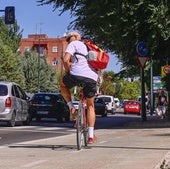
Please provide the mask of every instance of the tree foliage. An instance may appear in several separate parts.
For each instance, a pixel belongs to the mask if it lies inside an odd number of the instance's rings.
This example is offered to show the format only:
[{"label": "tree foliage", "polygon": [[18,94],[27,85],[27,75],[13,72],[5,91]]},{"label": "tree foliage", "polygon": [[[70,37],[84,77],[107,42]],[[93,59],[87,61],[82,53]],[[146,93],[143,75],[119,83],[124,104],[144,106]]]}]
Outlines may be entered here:
[{"label": "tree foliage", "polygon": [[[110,52],[114,52],[123,64],[126,69],[127,67],[126,72],[129,77],[129,73],[133,74],[139,72],[138,66],[136,66],[137,62],[136,55],[136,45],[141,41],[145,41],[150,49],[150,55],[152,55],[155,61],[159,60],[163,57],[170,57],[170,9],[168,0],[144,0],[134,1],[115,0],[117,1],[109,0],[86,0],[82,1],[78,0],[69,1],[53,0],[37,0],[38,4],[42,5],[49,4],[53,4],[54,10],[59,7],[61,14],[66,11],[70,11],[71,15],[75,17],[75,20],[70,23],[69,28],[73,28],[79,30],[82,34],[91,38]],[[122,74],[125,76],[126,74]]]},{"label": "tree foliage", "polygon": [[25,90],[30,93],[34,93],[38,91],[38,73],[39,73],[40,80],[39,78],[40,85],[40,91],[51,91],[49,92],[55,91],[53,92],[59,91],[58,86],[58,76],[56,71],[48,64],[46,59],[44,58],[39,58],[38,54],[34,51],[29,51],[31,52],[25,52],[25,54],[22,58],[22,67],[26,81],[25,80],[26,86]]},{"label": "tree foliage", "polygon": [[103,72],[103,83],[102,83],[100,91],[101,91],[101,94],[114,95],[112,96],[117,97],[121,100],[126,99],[137,99],[141,92],[141,86],[140,81],[137,81],[131,82],[127,79],[123,79],[116,76],[113,71],[107,71]]},{"label": "tree foliage", "polygon": [[18,33],[18,29],[14,29],[15,26],[18,27],[15,25],[10,27],[4,24],[3,20],[0,20],[0,30],[1,28],[0,35],[0,75],[0,80],[3,81],[12,81],[18,83],[22,86],[24,86],[24,78],[21,67],[20,59],[17,53],[17,50],[19,46],[20,38],[20,34]]}]

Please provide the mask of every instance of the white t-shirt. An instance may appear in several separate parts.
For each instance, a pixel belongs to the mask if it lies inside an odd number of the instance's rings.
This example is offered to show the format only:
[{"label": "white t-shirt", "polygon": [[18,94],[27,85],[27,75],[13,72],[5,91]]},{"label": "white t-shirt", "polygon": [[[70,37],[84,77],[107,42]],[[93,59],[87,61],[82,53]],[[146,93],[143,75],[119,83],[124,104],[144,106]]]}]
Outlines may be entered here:
[{"label": "white t-shirt", "polygon": [[76,54],[76,58],[74,55],[74,53],[82,53],[83,55],[87,55],[88,53],[87,48],[85,44],[83,42],[79,41],[75,40],[77,41],[71,41],[73,42],[69,43],[65,52],[67,52],[71,54],[72,55],[71,58],[72,63],[73,63],[70,69],[70,74],[84,77],[87,77],[96,81],[97,81],[98,77],[98,76],[97,72],[90,67],[88,63],[86,58],[83,56]]}]

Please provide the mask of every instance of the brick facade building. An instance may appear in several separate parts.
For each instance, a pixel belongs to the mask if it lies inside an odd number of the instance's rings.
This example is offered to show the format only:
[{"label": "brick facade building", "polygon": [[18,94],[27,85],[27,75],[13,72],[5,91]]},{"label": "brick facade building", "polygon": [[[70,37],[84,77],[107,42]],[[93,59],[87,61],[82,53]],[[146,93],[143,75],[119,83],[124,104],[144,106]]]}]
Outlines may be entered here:
[{"label": "brick facade building", "polygon": [[63,65],[61,59],[61,55],[62,57],[64,53],[67,46],[67,42],[66,42],[64,37],[60,38],[50,38],[45,34],[32,34],[28,35],[28,38],[23,38],[21,39],[20,52],[23,55],[25,51],[33,50],[37,50],[41,59],[42,56],[46,58],[48,63],[52,65],[55,70],[60,72],[61,71],[63,70]]}]

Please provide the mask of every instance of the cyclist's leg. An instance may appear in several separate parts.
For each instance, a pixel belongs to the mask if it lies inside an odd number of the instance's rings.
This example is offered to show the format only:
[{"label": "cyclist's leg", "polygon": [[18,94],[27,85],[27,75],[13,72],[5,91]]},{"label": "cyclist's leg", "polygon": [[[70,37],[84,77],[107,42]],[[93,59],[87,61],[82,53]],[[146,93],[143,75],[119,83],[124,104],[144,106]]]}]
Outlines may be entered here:
[{"label": "cyclist's leg", "polygon": [[89,131],[88,135],[89,133],[89,138],[93,138],[94,136],[94,127],[96,118],[94,106],[94,97],[90,98],[85,99],[87,100],[87,119]]},{"label": "cyclist's leg", "polygon": [[74,105],[72,104],[71,95],[70,89],[75,86],[76,86],[76,84],[74,80],[73,80],[71,75],[67,74],[63,76],[59,83],[60,87],[61,93],[68,105],[70,110],[70,114],[72,117],[72,115],[75,111]]},{"label": "cyclist's leg", "polygon": [[87,114],[88,130],[89,138],[88,143],[93,143],[96,139],[95,135],[94,134],[94,127],[96,118],[94,104],[94,99],[96,92],[96,82],[92,80],[87,79],[86,82],[86,86],[83,88],[85,97],[86,97],[87,103]]},{"label": "cyclist's leg", "polygon": [[70,91],[63,82],[61,79],[59,83],[60,87],[61,93],[67,103],[71,101],[71,95]]}]

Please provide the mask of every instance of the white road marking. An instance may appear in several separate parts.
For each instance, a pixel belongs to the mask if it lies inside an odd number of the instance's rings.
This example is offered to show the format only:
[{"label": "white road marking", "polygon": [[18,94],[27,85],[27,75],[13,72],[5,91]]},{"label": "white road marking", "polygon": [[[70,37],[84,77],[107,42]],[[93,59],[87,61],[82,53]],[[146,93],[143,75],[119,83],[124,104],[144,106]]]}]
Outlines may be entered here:
[{"label": "white road marking", "polygon": [[35,161],[31,163],[23,165],[20,167],[28,168],[41,164],[47,162],[49,160],[38,160],[40,161]]}]

